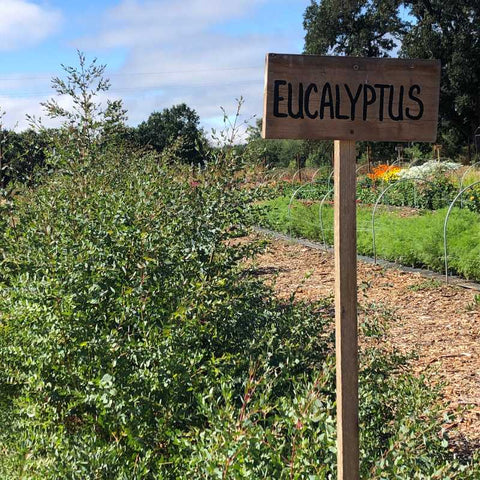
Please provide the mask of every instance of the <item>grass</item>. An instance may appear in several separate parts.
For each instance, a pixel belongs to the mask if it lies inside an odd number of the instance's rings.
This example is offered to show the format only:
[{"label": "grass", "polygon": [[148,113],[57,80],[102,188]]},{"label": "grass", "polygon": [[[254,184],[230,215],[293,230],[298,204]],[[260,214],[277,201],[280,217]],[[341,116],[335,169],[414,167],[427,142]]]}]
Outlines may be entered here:
[{"label": "grass", "polygon": [[[417,215],[404,216],[401,209],[390,210],[383,208],[375,215],[375,228],[376,252],[378,257],[410,266],[426,268],[443,273],[444,265],[444,245],[443,232],[446,209],[421,212]],[[331,205],[324,205],[322,211],[323,235],[320,227],[318,202],[308,205],[295,201],[289,213],[289,197],[280,197],[263,204],[263,225],[276,230],[319,241],[325,240],[327,244],[333,244],[333,209]],[[472,280],[480,281],[480,214],[455,208],[451,213],[447,230],[449,271]],[[359,254],[374,256],[372,237],[372,207],[358,206],[357,211],[357,248]]]}]

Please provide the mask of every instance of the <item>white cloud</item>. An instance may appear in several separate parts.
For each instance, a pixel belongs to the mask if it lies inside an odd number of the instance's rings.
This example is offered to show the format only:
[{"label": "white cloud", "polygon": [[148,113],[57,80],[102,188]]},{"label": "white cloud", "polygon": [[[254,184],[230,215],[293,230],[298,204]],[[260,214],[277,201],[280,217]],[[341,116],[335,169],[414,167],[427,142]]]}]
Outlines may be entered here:
[{"label": "white cloud", "polygon": [[26,129],[29,125],[26,119],[26,113],[37,117],[43,114],[40,102],[45,101],[53,93],[49,83],[52,75],[44,74],[2,74],[0,77],[0,110],[6,112],[3,122],[6,128],[14,128],[20,130]]},{"label": "white cloud", "polygon": [[[271,25],[275,25],[275,9],[284,8],[288,0],[208,0],[184,0],[178,3],[167,0],[153,1],[125,0],[116,7],[107,11],[100,30],[93,38],[83,39],[80,48],[126,48],[126,57],[123,66],[111,76],[112,92],[122,95],[129,112],[130,123],[135,124],[146,119],[150,113],[183,102],[197,111],[207,131],[212,127],[217,127],[222,114],[220,106],[224,107],[228,113],[234,113],[236,108],[235,98],[244,97],[242,120],[262,114],[264,67],[265,54],[272,51],[298,53],[299,36],[288,32],[280,33],[272,27],[269,33],[252,34],[250,29],[257,21],[258,6],[271,6]],[[296,32],[301,31],[301,18],[298,18]],[[229,32],[232,22],[238,29]],[[259,32],[267,29],[253,28]]]},{"label": "white cloud", "polygon": [[[45,108],[40,104],[46,102],[54,98],[61,107],[71,112],[76,109],[73,98],[67,95],[38,94],[25,97],[0,96],[0,112],[6,112],[2,120],[4,128],[21,131],[32,127],[27,118],[26,113],[31,117],[33,117],[45,127],[54,128],[60,127],[64,123],[66,119],[62,118],[50,118],[47,114]],[[101,109],[105,109],[108,99],[112,100],[119,99],[119,97],[109,93],[100,92],[93,100],[103,108]]]},{"label": "white cloud", "polygon": [[[38,95],[42,93],[48,93],[51,89],[50,85],[51,79],[54,75],[53,74],[39,73],[26,74],[2,73],[0,76],[0,92],[28,91],[30,95]],[[0,98],[0,105],[1,103],[1,96]]]},{"label": "white cloud", "polygon": [[105,16],[103,32],[96,38],[92,40],[85,40],[84,45],[89,46],[96,46],[101,45],[106,48],[119,47],[150,47],[154,44],[163,43],[187,43],[190,38],[221,22],[245,16],[253,9],[268,0],[209,0],[207,4],[204,0],[184,0],[176,3],[169,0],[151,1],[125,0],[119,5],[109,10]]},{"label": "white cloud", "polygon": [[0,98],[1,106],[1,110],[7,112],[2,120],[5,128],[21,131],[30,127],[25,115],[26,112],[38,118],[43,116],[43,111],[40,102],[45,101],[47,97],[35,97],[24,97],[23,98],[11,97]]},{"label": "white cloud", "polygon": [[12,50],[36,44],[43,40],[57,30],[63,17],[59,11],[43,6],[37,4],[27,0],[0,0],[0,50]]},{"label": "white cloud", "polygon": [[[214,127],[218,127],[218,117],[223,114],[220,107],[224,107],[228,114],[233,114],[236,109],[236,99],[242,96],[245,100],[242,110],[242,120],[250,118],[254,115],[261,116],[263,99],[264,61],[265,53],[276,48],[283,50],[288,49],[288,40],[263,36],[246,36],[239,38],[230,38],[219,35],[205,34],[196,38],[190,48],[182,44],[172,45],[168,48],[132,49],[117,76],[111,76],[112,91],[124,96],[131,123],[135,124],[146,119],[151,112],[184,102],[198,113],[207,131]],[[128,72],[143,72],[143,74],[129,75]]]}]

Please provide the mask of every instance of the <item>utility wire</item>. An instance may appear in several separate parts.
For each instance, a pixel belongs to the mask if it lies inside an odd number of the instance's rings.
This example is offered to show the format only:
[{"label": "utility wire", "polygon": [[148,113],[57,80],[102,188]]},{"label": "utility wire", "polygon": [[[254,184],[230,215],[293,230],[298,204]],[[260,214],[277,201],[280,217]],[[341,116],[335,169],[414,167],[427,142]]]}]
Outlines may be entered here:
[{"label": "utility wire", "polygon": [[[234,67],[212,68],[199,69],[179,70],[174,70],[151,72],[126,72],[110,73],[106,70],[105,75],[108,77],[117,77],[140,76],[154,76],[187,73],[201,73],[223,71],[248,70],[258,70],[263,68],[263,66],[247,66],[243,67]],[[33,80],[50,79],[53,77],[57,77],[62,78],[62,75],[56,75],[56,73],[31,75],[15,74],[12,75],[4,73],[0,75],[0,81],[5,80]]]},{"label": "utility wire", "polygon": [[[27,90],[11,88],[1,88],[1,81],[12,81],[48,79],[53,78],[49,75],[21,76],[10,76],[0,74],[0,92],[12,90],[12,93],[0,93],[0,99],[38,97],[44,97],[54,95],[53,90]],[[128,77],[137,76],[148,77],[177,74],[194,73],[219,72],[224,71],[256,70],[260,71],[264,67],[248,66],[243,67],[232,67],[184,70],[178,70],[151,72],[129,72],[106,74],[107,77]],[[198,84],[192,83],[188,85],[169,85],[165,86],[157,85],[148,85],[133,87],[110,87],[109,93],[136,91],[141,95],[151,94],[153,90],[193,88],[204,88],[216,86],[220,83],[216,82],[214,83],[204,83]],[[238,86],[251,84],[252,82],[240,81],[236,82],[222,83],[222,86]]]},{"label": "utility wire", "polygon": [[[220,83],[222,87],[246,86],[256,82],[253,80],[248,82],[244,81],[224,83],[219,82],[211,83],[196,84],[168,85],[165,86],[157,85],[130,87],[114,87],[109,89],[108,93],[113,94],[123,92],[129,92],[136,91],[140,95],[150,95],[156,91],[170,90],[193,89],[213,87],[219,86]],[[17,91],[10,93],[0,93],[0,98],[4,99],[13,98],[43,97],[52,96],[56,96],[52,90],[43,90],[41,91]]]}]

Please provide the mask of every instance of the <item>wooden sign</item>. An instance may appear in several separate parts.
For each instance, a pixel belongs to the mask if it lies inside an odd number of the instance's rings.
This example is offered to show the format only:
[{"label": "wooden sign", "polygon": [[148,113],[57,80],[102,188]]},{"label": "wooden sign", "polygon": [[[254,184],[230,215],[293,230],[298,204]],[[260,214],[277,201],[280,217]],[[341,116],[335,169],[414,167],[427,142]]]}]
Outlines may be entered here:
[{"label": "wooden sign", "polygon": [[412,141],[436,141],[440,75],[440,62],[436,60],[375,59],[302,55],[267,54],[266,65],[263,134],[264,138],[315,139],[334,139],[334,230],[335,286],[336,370],[338,480],[359,480],[358,369],[356,215],[356,158],[355,141],[360,140],[405,142]]},{"label": "wooden sign", "polygon": [[379,58],[328,57],[313,55],[270,54],[266,56],[265,92],[263,130],[263,138],[362,140],[407,142],[412,141],[435,142],[437,129],[440,80],[440,62],[436,60],[419,60]]}]

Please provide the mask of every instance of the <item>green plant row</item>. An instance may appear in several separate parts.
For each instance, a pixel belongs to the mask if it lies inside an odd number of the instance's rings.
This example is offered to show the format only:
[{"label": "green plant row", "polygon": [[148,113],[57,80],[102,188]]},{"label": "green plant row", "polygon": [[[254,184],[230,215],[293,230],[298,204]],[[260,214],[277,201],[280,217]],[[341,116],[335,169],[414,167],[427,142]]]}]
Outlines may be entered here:
[{"label": "green plant row", "polygon": [[[376,214],[375,223],[376,251],[378,257],[400,263],[408,266],[423,267],[440,272],[444,272],[444,222],[447,212],[446,208],[435,211],[425,211],[406,216],[402,209],[382,207]],[[449,271],[473,280],[480,281],[480,215],[464,209],[454,208],[449,219],[447,233]],[[320,227],[318,202],[309,205],[298,201],[293,203],[289,214],[288,206],[290,199],[285,196],[263,203],[263,225],[276,230],[311,239],[323,241],[322,231]],[[372,207],[361,206],[357,207],[357,253],[369,256],[373,256],[372,227]],[[327,204],[322,207],[322,217],[325,239],[329,245],[333,245],[333,207]]]},{"label": "green plant row", "polygon": [[[262,246],[237,239],[257,220],[250,206],[254,199],[242,183],[234,161],[221,157],[201,171],[160,166],[156,157],[125,157],[119,151],[116,157],[97,157],[95,167],[53,174],[34,190],[22,190],[11,202],[0,205],[0,391],[0,479],[120,479],[265,478],[330,479],[336,477],[335,416],[335,378],[332,330],[333,307],[328,299],[313,305],[279,301],[253,268],[245,269],[244,262]],[[436,394],[423,380],[408,373],[403,359],[373,347],[362,351],[360,382],[362,479],[475,479],[480,473],[473,459],[461,462],[448,450],[448,439],[441,429]],[[363,333],[381,342],[388,313],[373,305],[363,312]]]},{"label": "green plant row", "polygon": [[[375,204],[380,195],[385,191],[380,202],[386,205],[404,207],[409,207],[430,210],[434,210],[448,207],[459,191],[458,186],[454,184],[452,180],[443,176],[422,180],[402,180],[390,183],[388,182],[374,181],[367,177],[362,177],[358,179],[356,196],[357,200],[364,204]],[[327,200],[333,198],[333,180],[326,177],[318,177],[314,183],[299,185],[282,182],[269,189],[270,197],[286,196],[301,200],[307,200],[320,201],[324,196]],[[474,212],[480,213],[480,185],[475,185],[464,193],[461,200],[463,207]]]}]

